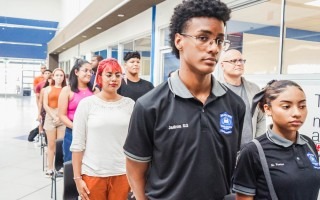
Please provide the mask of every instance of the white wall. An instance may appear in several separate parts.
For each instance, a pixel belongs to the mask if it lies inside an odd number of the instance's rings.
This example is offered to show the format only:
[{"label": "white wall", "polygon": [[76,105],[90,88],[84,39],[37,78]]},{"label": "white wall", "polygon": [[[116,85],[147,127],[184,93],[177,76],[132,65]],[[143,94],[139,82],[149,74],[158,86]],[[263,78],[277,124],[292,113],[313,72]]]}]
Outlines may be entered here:
[{"label": "white wall", "polygon": [[61,0],[6,0],[0,0],[0,16],[19,18],[32,19],[44,20],[49,21],[60,21],[60,17],[61,11],[60,13]]},{"label": "white wall", "polygon": [[61,19],[59,25],[59,29],[61,30],[66,26],[77,16],[94,0],[60,0],[61,2]]},{"label": "white wall", "polygon": [[[76,57],[97,51],[107,49],[108,46],[112,46],[121,43],[146,36],[151,34],[152,18],[152,10],[151,8],[131,18],[124,22],[119,24],[104,32],[94,37],[89,39],[78,46],[73,47],[65,51],[59,55],[59,62],[62,61],[72,60],[73,57]],[[174,1],[166,1],[156,6],[156,29],[155,42],[156,40],[155,49],[155,66],[154,73],[159,75],[161,69],[159,44],[160,40],[160,29],[165,27],[169,25],[171,16],[173,12],[174,7],[183,0],[176,0]],[[155,84],[159,83],[160,79],[155,77]]]}]

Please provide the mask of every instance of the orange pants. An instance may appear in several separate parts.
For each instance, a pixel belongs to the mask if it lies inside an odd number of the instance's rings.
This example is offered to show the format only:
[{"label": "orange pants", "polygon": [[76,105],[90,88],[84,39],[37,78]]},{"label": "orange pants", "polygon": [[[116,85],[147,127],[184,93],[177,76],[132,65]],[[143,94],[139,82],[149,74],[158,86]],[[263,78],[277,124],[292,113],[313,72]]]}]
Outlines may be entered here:
[{"label": "orange pants", "polygon": [[128,196],[128,192],[130,191],[130,188],[126,175],[122,175],[109,177],[95,177],[84,175],[83,174],[82,178],[86,184],[90,192],[89,197],[90,200],[126,200]]}]

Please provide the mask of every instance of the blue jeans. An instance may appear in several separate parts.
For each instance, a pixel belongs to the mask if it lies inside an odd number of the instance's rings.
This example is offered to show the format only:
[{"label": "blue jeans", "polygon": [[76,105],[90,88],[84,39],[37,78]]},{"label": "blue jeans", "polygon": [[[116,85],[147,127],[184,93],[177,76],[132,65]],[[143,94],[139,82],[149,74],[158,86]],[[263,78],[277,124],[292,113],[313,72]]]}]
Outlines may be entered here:
[{"label": "blue jeans", "polygon": [[63,150],[64,162],[70,161],[72,158],[72,152],[71,154],[70,148],[72,140],[72,129],[71,129],[67,127],[66,126],[65,134],[63,142]]}]

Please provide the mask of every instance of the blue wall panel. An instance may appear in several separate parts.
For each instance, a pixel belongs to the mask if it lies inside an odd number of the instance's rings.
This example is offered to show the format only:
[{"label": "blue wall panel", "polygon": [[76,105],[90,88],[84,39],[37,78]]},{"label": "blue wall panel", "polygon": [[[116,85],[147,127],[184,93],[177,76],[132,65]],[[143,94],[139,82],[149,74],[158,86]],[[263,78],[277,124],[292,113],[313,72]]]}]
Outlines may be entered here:
[{"label": "blue wall panel", "polygon": [[[24,58],[39,59],[45,59],[47,52],[47,44],[55,35],[56,30],[42,30],[41,28],[57,28],[58,22],[38,20],[25,19],[8,17],[0,16],[0,57]],[[41,45],[41,46],[20,45],[14,44],[7,44],[10,43],[27,43]],[[22,27],[24,28],[14,27],[8,27],[13,25],[20,25],[31,26],[30,28]],[[32,28],[34,27],[41,27],[38,29]]]},{"label": "blue wall panel", "polygon": [[43,59],[45,59],[47,55],[47,45],[40,46],[34,46],[18,45],[0,44],[0,57],[4,57],[21,58]]}]

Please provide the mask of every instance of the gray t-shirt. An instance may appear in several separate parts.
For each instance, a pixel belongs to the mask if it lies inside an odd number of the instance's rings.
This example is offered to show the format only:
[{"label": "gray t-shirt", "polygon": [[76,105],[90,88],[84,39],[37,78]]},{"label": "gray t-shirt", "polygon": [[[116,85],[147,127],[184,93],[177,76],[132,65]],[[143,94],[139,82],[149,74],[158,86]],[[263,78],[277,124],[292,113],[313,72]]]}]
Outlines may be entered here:
[{"label": "gray t-shirt", "polygon": [[244,102],[246,106],[246,109],[244,122],[243,126],[241,142],[241,146],[251,141],[253,138],[252,121],[250,111],[250,106],[246,91],[242,83],[240,86],[236,86],[226,83],[227,87],[230,89],[239,96],[241,97]]}]

